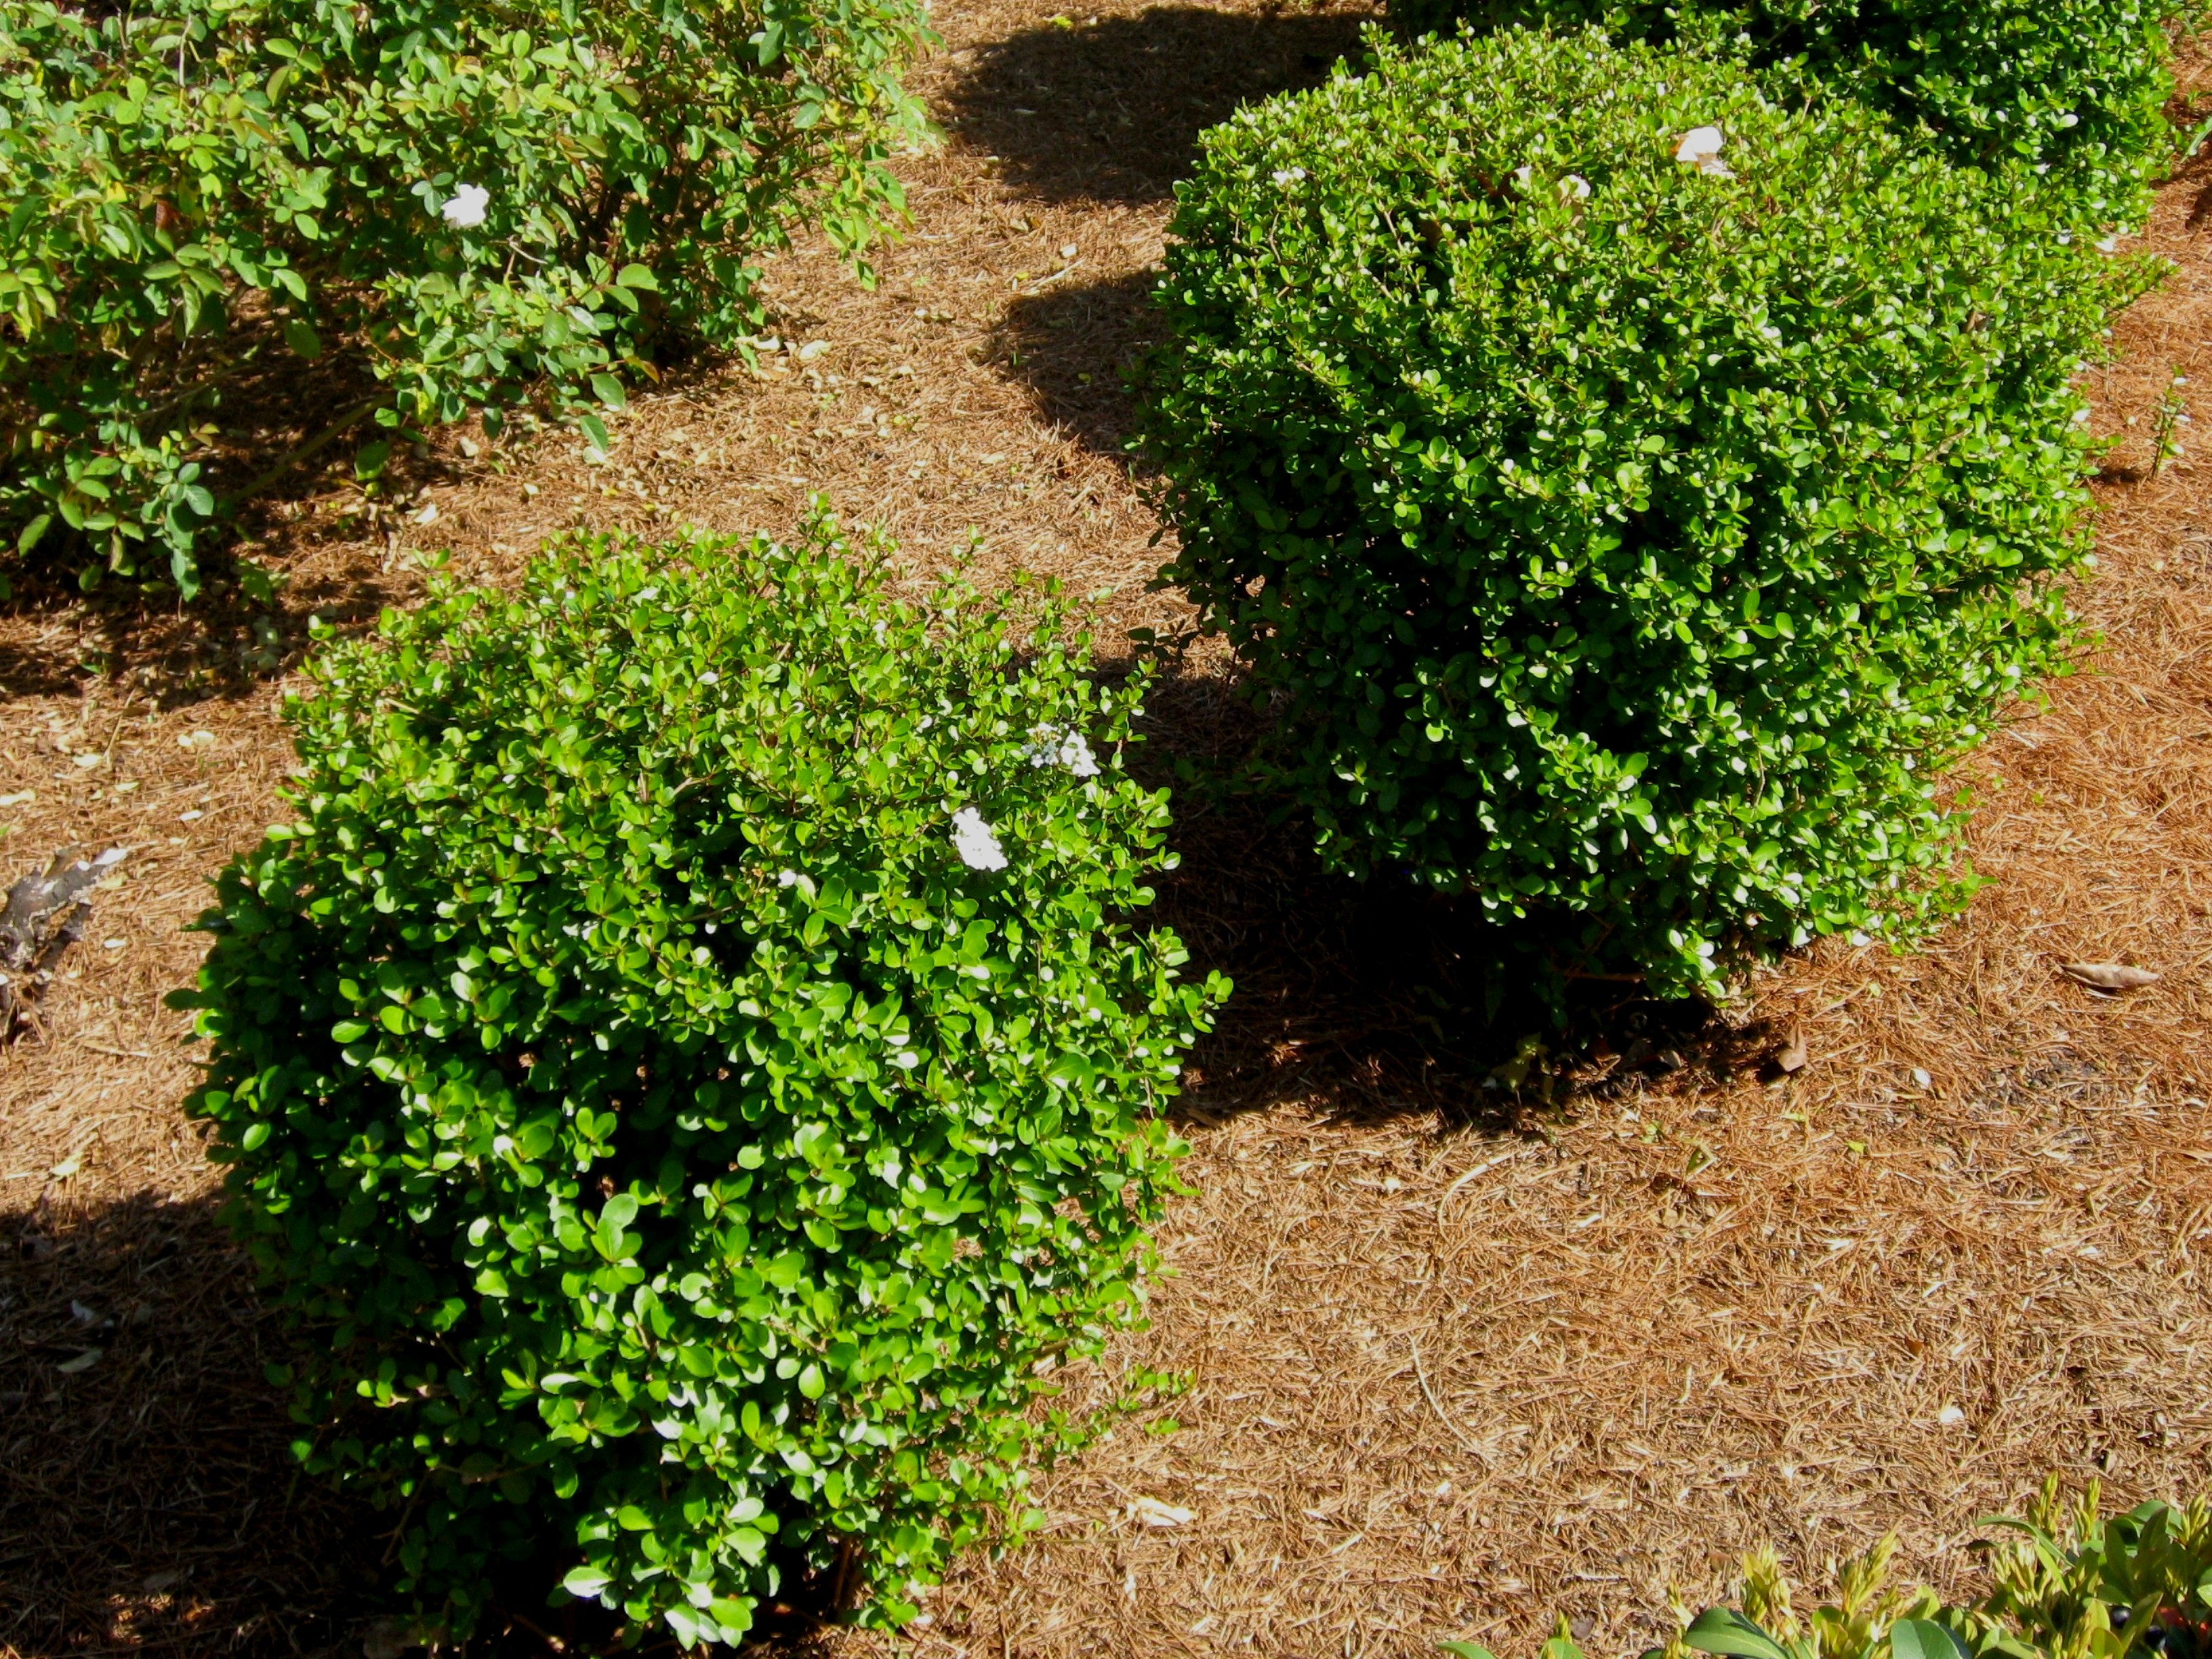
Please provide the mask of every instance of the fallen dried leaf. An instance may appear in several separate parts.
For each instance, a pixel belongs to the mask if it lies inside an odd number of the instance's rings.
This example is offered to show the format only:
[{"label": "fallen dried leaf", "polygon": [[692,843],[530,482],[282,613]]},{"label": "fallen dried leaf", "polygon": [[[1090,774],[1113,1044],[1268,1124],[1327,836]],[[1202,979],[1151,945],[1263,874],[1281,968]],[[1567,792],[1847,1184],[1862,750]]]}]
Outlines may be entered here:
[{"label": "fallen dried leaf", "polygon": [[1139,1497],[1129,1504],[1129,1513],[1144,1526],[1164,1528],[1185,1525],[1193,1519],[1193,1510],[1168,1504],[1149,1497]]},{"label": "fallen dried leaf", "polygon": [[2159,981],[2160,975],[2154,971],[2124,963],[2070,962],[2062,964],[2062,971],[2079,981],[2100,990],[2115,993],[2139,989]]},{"label": "fallen dried leaf", "polygon": [[1776,1057],[1776,1065],[1784,1073],[1793,1073],[1804,1068],[1808,1063],[1810,1054],[1801,1028],[1793,1024],[1787,1044]]}]

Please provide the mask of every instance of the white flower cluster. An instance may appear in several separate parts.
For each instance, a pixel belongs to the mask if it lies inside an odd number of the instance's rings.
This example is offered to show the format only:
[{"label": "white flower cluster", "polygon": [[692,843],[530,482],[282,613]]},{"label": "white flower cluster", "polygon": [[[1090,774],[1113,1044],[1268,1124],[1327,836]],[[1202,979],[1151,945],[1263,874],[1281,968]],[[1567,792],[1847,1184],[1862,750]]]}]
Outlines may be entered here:
[{"label": "white flower cluster", "polygon": [[1702,174],[1723,178],[1734,177],[1731,169],[1718,158],[1724,142],[1723,135],[1717,126],[1700,126],[1683,136],[1674,157],[1680,163],[1693,166]]},{"label": "white flower cluster", "polygon": [[1078,732],[1064,732],[1056,726],[1042,726],[1032,730],[1031,743],[1023,752],[1032,767],[1059,765],[1079,779],[1098,776],[1101,770],[1085,736]]},{"label": "white flower cluster", "polygon": [[1279,187],[1286,187],[1302,181],[1308,176],[1304,169],[1297,166],[1273,171],[1271,180]]},{"label": "white flower cluster", "polygon": [[963,863],[971,869],[994,871],[1006,868],[1007,860],[994,832],[975,808],[969,807],[957,811],[953,818],[954,846]]},{"label": "white flower cluster", "polygon": [[445,202],[440,210],[441,216],[447,223],[457,228],[468,229],[480,227],[484,222],[489,198],[489,191],[480,185],[465,183],[459,185],[454,194]]}]

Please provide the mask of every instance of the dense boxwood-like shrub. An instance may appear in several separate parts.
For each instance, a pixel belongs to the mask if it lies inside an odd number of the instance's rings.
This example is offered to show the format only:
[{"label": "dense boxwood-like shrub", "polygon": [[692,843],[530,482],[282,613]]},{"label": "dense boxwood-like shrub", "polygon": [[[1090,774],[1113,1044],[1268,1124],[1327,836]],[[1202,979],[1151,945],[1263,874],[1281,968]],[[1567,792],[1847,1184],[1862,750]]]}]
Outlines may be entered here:
[{"label": "dense boxwood-like shrub", "polygon": [[1568,28],[1601,23],[1620,39],[1717,47],[1863,100],[1908,123],[1923,124],[1954,161],[1987,167],[2010,161],[2050,178],[2084,225],[2141,224],[2150,172],[2170,155],[2172,137],[2161,109],[2170,92],[2168,26],[2200,10],[2192,0],[1392,0],[1392,16],[1414,33],[1448,32],[1461,21],[1481,29],[1516,21]]},{"label": "dense boxwood-like shrub", "polygon": [[1709,985],[1738,951],[1843,928],[1905,933],[1958,891],[1944,877],[1954,820],[1940,777],[2007,703],[2063,662],[2071,630],[2053,579],[2082,556],[2083,405],[2072,384],[2124,283],[2016,181],[1948,167],[1848,100],[1781,108],[1727,63],[1517,30],[1408,54],[1377,39],[1372,71],[1246,110],[1208,135],[1198,177],[1182,188],[1158,295],[1171,335],[1142,368],[1142,431],[1181,549],[1164,573],[1236,647],[1276,715],[1273,772],[1310,810],[1332,863],[1474,894],[1498,916],[1551,915],[1562,965],[1640,968],[1669,989]]},{"label": "dense boxwood-like shrub", "polygon": [[537,399],[605,441],[596,414],[673,341],[727,347],[758,320],[752,254],[810,216],[854,254],[902,205],[884,156],[920,120],[896,75],[923,28],[919,0],[854,0],[831,6],[617,0],[158,0],[114,9],[10,0],[0,4],[0,190],[10,209],[0,270],[1,535],[21,554],[43,545],[92,571],[163,567],[189,591],[204,532],[224,514],[204,473],[214,410],[256,357],[343,348],[386,389],[353,414],[412,428]]},{"label": "dense boxwood-like shrub", "polygon": [[1158,1111],[1224,982],[1180,983],[1173,935],[1134,928],[1168,821],[1164,796],[1132,781],[1119,758],[1142,683],[1103,687],[1064,640],[1055,601],[1024,640],[1009,613],[948,586],[920,609],[887,599],[872,563],[817,520],[796,544],[575,542],[544,561],[515,599],[446,586],[362,642],[326,646],[292,715],[304,768],[291,787],[298,817],[225,872],[194,1008],[213,1056],[190,1109],[213,1126],[233,1220],[302,1340],[294,1371],[306,1462],[395,1511],[402,1588],[465,1632],[489,1560],[533,1553],[566,1570],[565,1588],[691,1640],[734,1639],[760,1598],[814,1581],[874,1588],[877,1618],[911,1613],[906,1590],[1020,1498],[1042,1366],[1088,1351],[1136,1316],[1154,1219],[1179,1150]]}]

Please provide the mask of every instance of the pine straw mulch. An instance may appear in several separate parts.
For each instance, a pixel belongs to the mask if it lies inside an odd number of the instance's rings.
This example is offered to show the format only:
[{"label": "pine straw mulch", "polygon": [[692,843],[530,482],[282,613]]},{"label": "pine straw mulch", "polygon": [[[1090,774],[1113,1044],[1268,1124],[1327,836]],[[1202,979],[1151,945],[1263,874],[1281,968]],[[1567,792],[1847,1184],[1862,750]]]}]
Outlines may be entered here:
[{"label": "pine straw mulch", "polygon": [[[1975,1516],[2020,1502],[2048,1468],[2134,1494],[2203,1489],[2212,1469],[2204,1252],[2212,1249],[2205,963],[2212,959],[2212,467],[2148,471],[2151,411],[2212,347],[2211,166],[2168,188],[2148,240],[2181,269],[2124,320],[2098,416],[2122,441],[2102,484],[2101,572],[2081,593],[2108,648],[1977,763],[1973,859],[1991,884],[1930,949],[1908,958],[1832,944],[1765,974],[1720,1018],[1630,1001],[1583,1011],[1584,1060],[1560,1100],[1486,1085],[1527,1025],[1469,1021],[1464,929],[1447,908],[1332,884],[1255,807],[1186,799],[1162,915],[1241,988],[1222,1030],[1199,1054],[1185,1117],[1194,1193],[1170,1216],[1152,1328],[1070,1385],[1098,1399],[1137,1363],[1191,1374],[1169,1435],[1133,1424],[1039,1483],[1047,1529],[1024,1550],[963,1564],[907,1644],[919,1659],[967,1655],[1423,1654],[1446,1634],[1524,1650],[1562,1609],[1597,1651],[1628,1650],[1658,1630],[1668,1584],[1716,1595],[1742,1547],[1771,1539],[1802,1572],[1894,1527],[1925,1573],[1962,1583]],[[163,993],[190,977],[206,877],[260,832],[289,759],[276,711],[310,611],[352,625],[418,590],[410,550],[450,546],[463,573],[505,578],[543,535],[571,526],[785,529],[818,489],[848,518],[883,520],[925,567],[980,530],[984,574],[1027,566],[1097,595],[1103,634],[1180,618],[1173,597],[1146,593],[1155,526],[1123,465],[1118,367],[1142,334],[1145,277],[1194,135],[1243,99],[1314,79],[1357,39],[1352,11],[1109,5],[1057,19],[1040,0],[974,0],[943,21],[948,46],[922,73],[949,142],[904,161],[916,224],[866,293],[811,248],[770,262],[782,349],[744,365],[684,368],[635,404],[605,465],[560,438],[467,456],[454,439],[403,463],[400,500],[368,506],[331,471],[305,475],[264,510],[254,552],[287,586],[265,609],[230,589],[179,615],[33,593],[0,612],[0,849],[11,878],[69,842],[134,849],[29,1032],[0,1061],[0,1653],[357,1651],[386,1528],[291,1476],[284,1416],[260,1373],[278,1346],[211,1220],[213,1183],[176,1106],[192,1073]],[[1249,735],[1219,659],[1197,655],[1155,700],[1161,753],[1231,757]],[[2163,977],[2132,997],[2101,998],[2056,971],[2071,958],[2133,960]],[[1795,1029],[1811,1063],[1785,1079],[1765,1063]],[[1145,1526],[1139,1498],[1192,1511],[1182,1525]],[[845,1633],[823,1644],[855,1659],[895,1644]]]}]

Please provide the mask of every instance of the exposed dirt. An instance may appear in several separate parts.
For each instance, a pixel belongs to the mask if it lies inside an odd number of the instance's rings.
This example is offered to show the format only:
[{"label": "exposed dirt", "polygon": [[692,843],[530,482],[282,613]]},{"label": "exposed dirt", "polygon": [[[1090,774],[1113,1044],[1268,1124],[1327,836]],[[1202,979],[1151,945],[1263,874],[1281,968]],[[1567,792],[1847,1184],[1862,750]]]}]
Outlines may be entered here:
[{"label": "exposed dirt", "polygon": [[[1771,1539],[1802,1572],[1894,1527],[1919,1571],[1963,1583],[1974,1516],[2018,1502],[2051,1467],[2130,1495],[2204,1489],[2212,1473],[2212,1310],[2202,1257],[2212,1246],[2212,464],[2150,467],[2157,405],[2212,349],[2212,166],[2169,186],[2148,240],[2179,269],[2124,322],[2097,418],[2122,441],[2100,490],[2101,570],[2081,593],[2108,647],[1977,762],[1973,860],[1989,882],[1967,915],[1917,957],[1832,945],[1767,974],[1717,1023],[1635,1004],[1589,1012],[1607,1049],[1557,1108],[1486,1085],[1522,1032],[1456,1014],[1465,930],[1447,908],[1329,882],[1255,806],[1186,803],[1164,915],[1241,994],[1194,1070],[1189,1198],[1170,1217],[1153,1328],[1070,1384],[1080,1396],[1139,1363],[1192,1375],[1168,1435],[1134,1426],[1039,1483],[1048,1527],[1029,1547],[962,1567],[907,1644],[916,1655],[1425,1654],[1445,1635],[1521,1651],[1565,1611],[1597,1652],[1630,1651],[1659,1629],[1670,1580],[1693,1600],[1721,1592],[1742,1547]],[[0,1654],[358,1650],[388,1520],[351,1512],[290,1473],[288,1424],[261,1371],[278,1348],[211,1216],[216,1187],[177,1107],[192,1068],[163,994],[191,976],[206,878],[282,810],[281,690],[312,612],[350,626],[417,590],[412,550],[447,547],[464,574],[506,577],[543,535],[571,526],[787,528],[817,489],[848,518],[882,520],[925,568],[978,532],[987,574],[1025,565],[1097,595],[1103,634],[1179,619],[1175,597],[1146,592],[1157,526],[1124,463],[1119,368],[1145,331],[1143,292],[1194,135],[1244,99],[1316,79],[1357,40],[1352,11],[1119,5],[1061,18],[1036,1],[960,4],[921,80],[948,131],[941,150],[904,161],[916,222],[868,292],[812,247],[770,262],[782,350],[687,374],[636,399],[604,465],[566,438],[465,455],[456,435],[411,462],[401,500],[371,510],[333,473],[267,507],[254,556],[287,582],[271,607],[228,591],[177,617],[35,593],[0,612],[0,866],[11,879],[64,844],[133,848],[27,1034],[0,1056]],[[1156,700],[1162,753],[1234,755],[1248,731],[1219,657],[1200,653]],[[2108,998],[2058,971],[2074,958],[2140,963],[2159,982]],[[1796,1031],[1810,1063],[1785,1079],[1766,1063]],[[1140,1525],[1139,1498],[1190,1510],[1183,1525]],[[842,1634],[827,1645],[858,1656],[891,1644]]]}]

